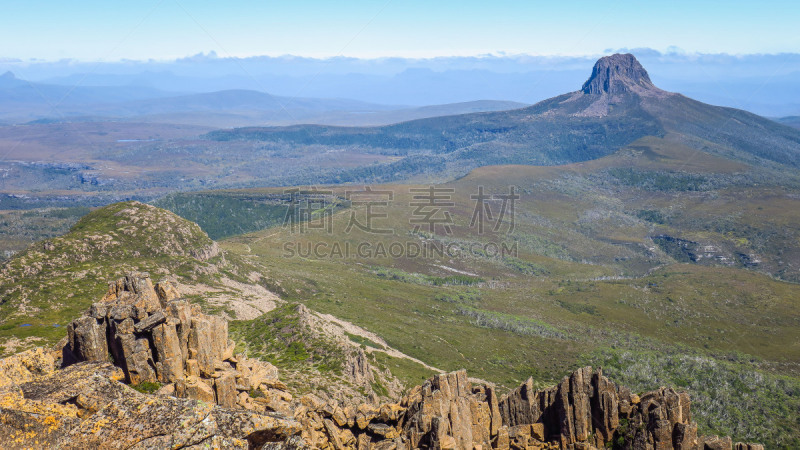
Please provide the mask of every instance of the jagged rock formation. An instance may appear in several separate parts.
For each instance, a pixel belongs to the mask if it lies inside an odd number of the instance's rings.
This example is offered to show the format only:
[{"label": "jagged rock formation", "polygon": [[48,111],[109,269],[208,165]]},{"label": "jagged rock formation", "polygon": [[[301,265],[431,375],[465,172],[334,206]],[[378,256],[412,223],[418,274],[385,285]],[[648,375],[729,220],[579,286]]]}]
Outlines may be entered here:
[{"label": "jagged rock formation", "polygon": [[[167,211],[139,202],[129,201],[110,205],[94,210],[79,220],[67,234],[34,244],[0,265],[0,319],[4,325],[28,323],[30,316],[49,311],[54,317],[72,319],[73,313],[63,316],[60,311],[87,308],[102,295],[95,280],[116,279],[131,271],[146,271],[173,279],[184,290],[217,291],[214,300],[219,307],[235,299],[242,302],[256,296],[270,296],[269,292],[258,285],[258,277],[250,277],[253,268],[234,257],[230,257],[195,224]],[[33,323],[28,330],[30,335],[25,341],[8,345],[6,336],[0,336],[0,357],[37,346],[50,346],[57,343],[46,330],[53,325]],[[267,309],[255,302],[250,309],[256,316]],[[242,283],[233,284],[232,276]],[[245,294],[252,286],[257,289]]]},{"label": "jagged rock formation", "polygon": [[221,317],[203,314],[199,307],[179,298],[176,289],[169,283],[152,284],[147,274],[133,273],[109,285],[109,291],[100,302],[94,304],[85,315],[73,321],[68,327],[68,335],[63,350],[63,365],[68,366],[76,362],[87,361],[106,362],[110,358],[122,369],[126,382],[136,385],[147,383],[162,383],[160,393],[198,400],[227,407],[239,407],[259,411],[289,411],[289,403],[292,399],[284,384],[279,381],[277,368],[269,363],[234,354],[234,342],[228,338],[228,322]]},{"label": "jagged rock formation", "polygon": [[620,94],[630,92],[638,92],[642,90],[658,90],[651,81],[647,72],[644,68],[632,54],[613,54],[599,59],[594,66],[591,76],[582,86],[581,91],[586,94]]},{"label": "jagged rock formation", "polygon": [[624,387],[617,386],[597,371],[587,367],[573,373],[556,386],[534,392],[532,379],[500,398],[492,385],[472,385],[464,371],[438,375],[411,390],[400,402],[378,406],[368,405],[353,405],[342,409],[332,405],[319,405],[308,399],[296,411],[296,417],[303,425],[303,437],[318,448],[391,449],[431,448],[444,449],[592,449],[613,445],[617,448],[638,449],[710,449],[763,450],[763,445],[734,443],[729,438],[697,437],[697,424],[691,421],[689,395],[665,388],[637,396]]}]

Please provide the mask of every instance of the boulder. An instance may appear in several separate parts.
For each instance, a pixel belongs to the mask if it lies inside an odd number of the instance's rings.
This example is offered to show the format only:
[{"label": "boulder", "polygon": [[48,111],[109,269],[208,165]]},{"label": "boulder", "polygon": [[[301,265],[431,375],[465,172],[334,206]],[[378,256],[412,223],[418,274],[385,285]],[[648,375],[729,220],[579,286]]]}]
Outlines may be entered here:
[{"label": "boulder", "polygon": [[189,354],[194,356],[197,360],[201,375],[206,376],[211,376],[214,372],[214,365],[216,361],[221,361],[227,346],[227,321],[220,317],[206,316],[204,317],[192,317],[188,346],[189,350]]},{"label": "boulder", "polygon": [[106,323],[104,317],[99,319],[88,315],[75,320],[68,325],[67,330],[71,354],[80,361],[107,361],[109,352],[106,337]]},{"label": "boulder", "polygon": [[168,282],[160,282],[155,285],[155,291],[160,303],[162,308],[166,308],[166,306],[170,301],[181,297],[177,289],[172,283]]},{"label": "boulder", "polygon": [[134,326],[135,333],[143,333],[151,330],[166,321],[166,317],[163,311],[157,311],[143,319]]},{"label": "boulder", "polygon": [[185,381],[185,394],[186,398],[192,399],[211,404],[216,402],[215,392],[214,391],[209,383],[197,377],[188,377]]},{"label": "boulder", "polygon": [[56,368],[55,360],[52,354],[41,347],[37,347],[11,356],[4,359],[0,360],[0,387],[8,385],[22,383],[33,379],[38,376],[46,375],[52,373]]},{"label": "boulder", "polygon": [[163,383],[168,383],[173,382],[183,377],[184,367],[180,345],[174,323],[163,323],[154,327],[152,331],[153,344],[155,348],[157,359],[156,365],[158,380]]},{"label": "boulder", "polygon": [[214,380],[214,384],[217,403],[221,406],[232,408],[236,406],[238,394],[236,387],[235,376],[235,372],[231,371],[227,371]]}]

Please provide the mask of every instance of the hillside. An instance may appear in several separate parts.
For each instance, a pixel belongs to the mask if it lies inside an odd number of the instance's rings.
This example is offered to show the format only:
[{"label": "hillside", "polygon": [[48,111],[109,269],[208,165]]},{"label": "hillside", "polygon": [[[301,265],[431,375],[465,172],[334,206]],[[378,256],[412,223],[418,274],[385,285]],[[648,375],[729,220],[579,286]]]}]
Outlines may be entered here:
[{"label": "hillside", "polygon": [[[217,256],[214,245],[197,226],[157,208],[137,203],[122,203],[94,211],[76,224],[69,234],[23,252],[5,264],[3,318],[4,352],[55,342],[65,335],[64,326],[103,293],[104,282],[129,269],[151,271],[155,280],[172,279],[181,295],[205,309],[243,320],[230,324],[240,352],[271,362],[291,376],[287,383],[300,393],[319,388],[333,397],[391,393],[384,370],[410,387],[431,373],[425,364],[447,371],[462,368],[506,391],[532,375],[533,387],[543,388],[585,364],[601,365],[612,380],[624,380],[640,393],[666,384],[686,388],[693,397],[693,416],[703,434],[731,434],[737,439],[792,446],[794,407],[798,404],[797,347],[796,285],[780,282],[742,268],[681,263],[665,252],[636,256],[622,244],[598,239],[596,227],[575,231],[565,226],[581,216],[580,207],[596,216],[586,195],[607,195],[591,184],[570,193],[564,190],[563,177],[574,178],[589,167],[567,166],[557,172],[534,167],[487,168],[453,184],[454,222],[453,234],[415,232],[409,220],[414,208],[393,208],[388,219],[396,227],[394,237],[359,231],[340,235],[352,212],[363,213],[363,205],[351,206],[331,214],[333,235],[320,228],[296,235],[290,228],[276,228],[227,240]],[[519,185],[520,192],[539,193],[518,203],[516,232],[479,234],[469,225],[472,209],[469,198],[483,182],[490,193],[506,190],[508,181]],[[388,249],[395,240],[470,248],[473,243],[519,243],[517,254],[500,257],[478,251],[449,256],[393,258],[376,250],[380,242]],[[370,244],[372,254],[361,257],[287,255],[286,243]],[[616,156],[618,161],[638,160],[637,167],[650,168],[679,158],[650,142],[650,151],[636,150]],[[339,376],[353,372],[346,367],[365,367],[359,348],[369,364],[360,388]],[[394,189],[398,205],[410,203],[409,186],[375,186],[376,190]],[[649,258],[661,266],[647,273],[622,275],[616,270],[631,270]],[[626,218],[630,230],[646,230],[644,219]],[[259,316],[283,301],[302,303],[312,314],[290,304]],[[268,292],[257,283],[281,294],[267,306]],[[614,158],[596,163],[601,168],[613,167]],[[715,164],[724,173],[740,167]],[[712,155],[697,164],[720,163]],[[331,335],[320,335],[318,329],[340,330]],[[613,212],[611,225],[626,217]]]},{"label": "hillside", "polygon": [[[167,211],[137,202],[123,202],[95,210],[82,218],[65,235],[35,243],[3,264],[0,273],[0,350],[4,355],[30,346],[52,344],[63,336],[65,324],[104,292],[104,283],[129,271],[149,272],[157,281],[166,277],[175,282],[187,297],[206,304],[211,311],[227,312],[231,316],[253,317],[272,307],[275,295],[259,285],[259,277],[251,274],[252,268],[238,262],[235,257],[227,257],[219,248],[198,226]],[[194,292],[199,289],[214,294],[201,297]],[[246,299],[250,304],[240,305]]]},{"label": "hillside", "polygon": [[777,119],[776,119],[779,123],[796,128],[800,128],[800,116],[787,116],[789,117],[784,117]]},{"label": "hillside", "polygon": [[398,395],[403,386],[387,368],[386,364],[399,364],[409,372],[402,372],[404,383],[418,382],[436,371],[390,347],[378,337],[361,328],[329,316],[320,315],[300,305],[285,305],[275,292],[281,293],[283,288],[272,283],[264,271],[221,249],[199,226],[165,210],[137,202],[122,202],[94,210],[79,220],[67,234],[36,243],[5,262],[0,270],[0,355],[9,355],[34,346],[51,346],[64,337],[67,324],[110,289],[108,281],[133,273],[147,273],[145,284],[153,282],[174,286],[174,293],[206,311],[232,320],[233,334],[242,336],[239,350],[272,362],[278,367],[294,375],[288,383],[296,391],[307,392],[321,390],[337,394],[337,398],[387,398]]}]

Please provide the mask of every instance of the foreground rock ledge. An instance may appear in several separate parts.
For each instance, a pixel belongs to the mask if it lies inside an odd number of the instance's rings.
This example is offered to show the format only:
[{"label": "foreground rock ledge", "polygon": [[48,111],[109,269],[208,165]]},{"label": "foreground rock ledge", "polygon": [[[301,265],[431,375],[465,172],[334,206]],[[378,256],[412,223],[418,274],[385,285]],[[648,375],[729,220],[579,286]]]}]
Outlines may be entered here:
[{"label": "foreground rock ledge", "polygon": [[[0,360],[0,440],[2,448],[133,448],[366,449],[589,449],[613,447],[625,449],[764,450],[760,444],[733,443],[730,438],[700,437],[691,416],[689,395],[666,387],[638,396],[589,367],[577,370],[549,389],[534,390],[532,378],[501,397],[491,385],[471,383],[464,370],[435,376],[411,390],[396,403],[361,404],[326,402],[312,394],[294,399],[278,379],[277,369],[267,363],[234,355],[224,319],[204,314],[178,297],[170,284],[153,285],[145,274],[131,274],[111,285],[108,294],[82,317],[72,322],[60,354],[37,348]],[[164,383],[156,396],[137,392],[127,384]]]},{"label": "foreground rock ledge", "polygon": [[27,365],[34,369],[15,383],[0,386],[0,438],[3,448],[11,449],[34,448],[61,448],[78,449],[101,448],[142,448],[261,448],[270,442],[286,442],[301,432],[301,425],[296,421],[276,413],[257,413],[241,409],[230,409],[199,401],[139,393],[121,382],[124,378],[122,371],[109,363],[82,362],[61,370],[55,370],[55,361],[49,353],[35,349],[10,358],[16,358],[17,373],[23,373]]}]

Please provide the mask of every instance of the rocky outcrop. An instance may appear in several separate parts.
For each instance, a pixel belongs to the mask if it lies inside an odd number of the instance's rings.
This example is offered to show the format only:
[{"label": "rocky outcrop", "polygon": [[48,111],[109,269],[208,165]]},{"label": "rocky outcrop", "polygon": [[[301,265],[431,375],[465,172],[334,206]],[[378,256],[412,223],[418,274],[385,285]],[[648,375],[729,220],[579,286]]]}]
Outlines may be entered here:
[{"label": "rocky outcrop", "polygon": [[111,448],[115,449],[130,448],[260,448],[271,443],[284,443],[300,433],[300,425],[296,421],[274,413],[260,413],[238,409],[229,409],[193,400],[142,394],[120,382],[124,377],[122,370],[108,363],[96,362],[82,362],[61,370],[55,370],[55,364],[44,374],[24,383],[0,385],[0,437],[4,449],[41,448]]},{"label": "rocky outcrop", "polygon": [[650,90],[658,90],[651,81],[647,72],[632,54],[613,54],[599,59],[594,66],[592,74],[582,87],[582,92],[586,94],[621,94],[629,92],[640,92]]},{"label": "rocky outcrop", "polygon": [[464,371],[436,375],[421,386],[414,387],[400,402],[380,405],[354,405],[341,408],[332,404],[318,404],[313,397],[304,397],[302,406],[296,410],[296,417],[303,425],[303,437],[318,448],[351,449],[401,449],[424,448],[447,449],[597,449],[613,445],[617,448],[649,450],[654,449],[688,449],[763,450],[763,445],[734,443],[729,438],[697,437],[697,424],[691,421],[689,395],[665,388],[638,396],[608,380],[600,371],[585,367],[564,378],[558,385],[542,390],[534,390],[532,379],[499,398],[493,386],[482,384],[471,384]]},{"label": "rocky outcrop", "polygon": [[51,373],[54,369],[55,365],[55,358],[51,353],[40,347],[17,354],[4,359],[0,360],[0,386],[29,381],[37,376]]},{"label": "rocky outcrop", "polygon": [[69,324],[67,341],[63,348],[63,366],[83,361],[112,362],[121,368],[126,382],[135,385],[158,383],[162,385],[160,393],[183,398],[188,398],[228,407],[240,407],[261,412],[272,411],[288,412],[292,397],[277,377],[277,369],[269,363],[234,354],[234,342],[228,338],[228,323],[224,318],[203,314],[199,307],[179,298],[176,288],[168,283],[153,284],[147,274],[132,273],[109,285],[109,290],[102,300],[91,307],[86,314]]},{"label": "rocky outcrop", "polygon": [[[331,316],[319,313],[297,303],[286,303],[240,328],[239,333],[246,342],[248,351],[254,354],[271,354],[284,361],[281,372],[297,389],[313,391],[323,402],[334,401],[340,404],[377,403],[398,399],[403,391],[403,385],[385,366],[381,367],[374,355],[382,352],[390,352],[387,344],[372,340],[368,332]],[[303,349],[306,354],[296,359],[285,351],[297,348]],[[315,365],[322,367],[321,371],[311,367]]]}]

